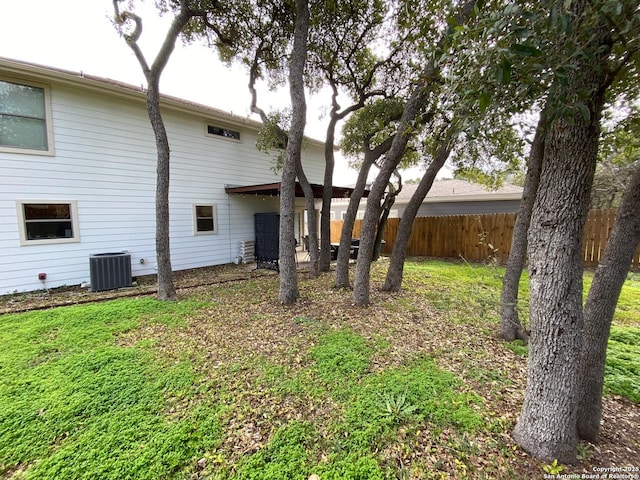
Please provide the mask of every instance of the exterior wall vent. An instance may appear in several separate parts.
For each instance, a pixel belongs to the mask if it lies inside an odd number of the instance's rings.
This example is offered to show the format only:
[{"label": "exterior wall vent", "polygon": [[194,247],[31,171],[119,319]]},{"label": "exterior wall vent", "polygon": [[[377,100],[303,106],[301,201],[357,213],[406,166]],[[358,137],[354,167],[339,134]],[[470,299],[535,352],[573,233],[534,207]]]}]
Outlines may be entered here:
[{"label": "exterior wall vent", "polygon": [[114,289],[132,286],[131,261],[131,255],[125,252],[117,252],[115,253],[103,253],[91,255],[89,259],[90,263],[90,271],[91,291],[94,292]]}]

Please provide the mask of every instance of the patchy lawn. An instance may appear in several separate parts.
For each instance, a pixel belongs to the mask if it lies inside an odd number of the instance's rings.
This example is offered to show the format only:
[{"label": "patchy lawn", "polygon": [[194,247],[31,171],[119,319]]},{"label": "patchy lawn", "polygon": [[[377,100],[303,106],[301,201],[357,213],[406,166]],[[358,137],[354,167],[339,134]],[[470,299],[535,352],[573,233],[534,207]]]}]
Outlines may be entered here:
[{"label": "patchy lawn", "polygon": [[[186,272],[178,276],[181,302],[161,303],[146,295],[154,286],[144,281],[134,289],[92,295],[72,290],[0,298],[0,309],[12,310],[80,302],[112,296],[135,295],[125,298],[0,316],[0,474],[7,478],[70,479],[191,479],[306,479],[315,474],[321,479],[498,478],[542,478],[548,465],[530,458],[516,447],[510,436],[521,405],[526,375],[526,346],[506,345],[495,338],[501,270],[480,265],[417,260],[406,264],[404,291],[393,295],[376,291],[387,264],[383,260],[373,267],[373,306],[363,310],[352,306],[350,292],[332,289],[333,275],[300,280],[302,299],[293,308],[277,305],[278,276],[229,267]],[[635,274],[625,284],[610,343],[603,431],[600,443],[580,445],[581,465],[565,467],[562,473],[594,473],[593,467],[638,466],[640,414],[640,276]]]}]

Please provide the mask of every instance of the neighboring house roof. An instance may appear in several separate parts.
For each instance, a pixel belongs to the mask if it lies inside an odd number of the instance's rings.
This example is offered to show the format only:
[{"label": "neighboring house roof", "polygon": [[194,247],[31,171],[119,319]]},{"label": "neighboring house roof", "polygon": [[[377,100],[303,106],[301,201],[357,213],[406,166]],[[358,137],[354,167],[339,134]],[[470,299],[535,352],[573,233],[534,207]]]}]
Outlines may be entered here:
[{"label": "neighboring house roof", "polygon": [[[505,200],[521,200],[523,188],[518,186],[507,184],[496,190],[490,190],[486,186],[469,182],[464,180],[450,179],[445,180],[437,180],[433,184],[423,203],[466,202]],[[404,204],[408,203],[418,186],[418,184],[404,184],[402,189],[395,201],[396,204]],[[334,199],[334,203],[348,203],[349,199]]]},{"label": "neighboring house roof", "polygon": [[[0,68],[4,74],[9,75],[13,73],[22,77],[28,75],[38,79],[47,79],[101,93],[107,92],[114,95],[123,97],[134,98],[142,102],[146,101],[146,91],[143,85],[135,86],[112,79],[42,65],[0,57]],[[256,130],[262,128],[262,123],[255,120],[237,115],[218,109],[168,95],[162,94],[160,99],[162,107],[174,110],[203,115],[216,118],[232,125],[252,127]],[[314,145],[323,147],[325,142],[307,138],[306,140]]]},{"label": "neighboring house roof", "polygon": [[[469,182],[464,180],[452,179],[435,181],[432,186],[423,203],[474,201],[513,200],[521,200],[523,188],[521,187],[507,184],[496,190],[490,190],[486,186]],[[417,188],[418,184],[404,184],[400,193],[396,199],[396,203],[408,203],[411,197]]]}]

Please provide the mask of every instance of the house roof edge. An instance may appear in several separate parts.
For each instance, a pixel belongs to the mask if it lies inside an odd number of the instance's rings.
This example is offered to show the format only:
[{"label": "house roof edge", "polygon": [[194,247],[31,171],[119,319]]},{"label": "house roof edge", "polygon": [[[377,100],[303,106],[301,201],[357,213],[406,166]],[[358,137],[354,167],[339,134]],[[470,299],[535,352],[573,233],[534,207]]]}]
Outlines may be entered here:
[{"label": "house roof edge", "polygon": [[[0,69],[8,75],[25,76],[38,80],[50,80],[69,85],[78,86],[90,91],[102,93],[106,91],[117,96],[128,98],[134,98],[139,101],[144,102],[146,98],[146,88],[142,85],[138,87],[124,82],[104,77],[48,66],[0,56]],[[161,93],[160,98],[161,106],[186,113],[195,113],[205,116],[212,117],[233,125],[246,126],[259,130],[262,126],[262,122],[250,118],[237,115],[220,109]],[[316,146],[324,147],[325,142],[308,137],[304,137],[308,142]]]}]

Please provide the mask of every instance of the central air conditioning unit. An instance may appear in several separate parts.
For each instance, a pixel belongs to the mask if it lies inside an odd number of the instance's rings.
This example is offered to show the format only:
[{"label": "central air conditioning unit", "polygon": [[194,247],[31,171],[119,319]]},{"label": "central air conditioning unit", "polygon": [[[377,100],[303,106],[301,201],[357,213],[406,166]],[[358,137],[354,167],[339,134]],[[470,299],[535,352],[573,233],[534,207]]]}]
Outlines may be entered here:
[{"label": "central air conditioning unit", "polygon": [[90,275],[91,291],[94,292],[117,289],[127,287],[131,287],[132,283],[131,262],[131,255],[125,252],[117,252],[115,253],[103,253],[91,255],[89,259],[90,263]]}]

